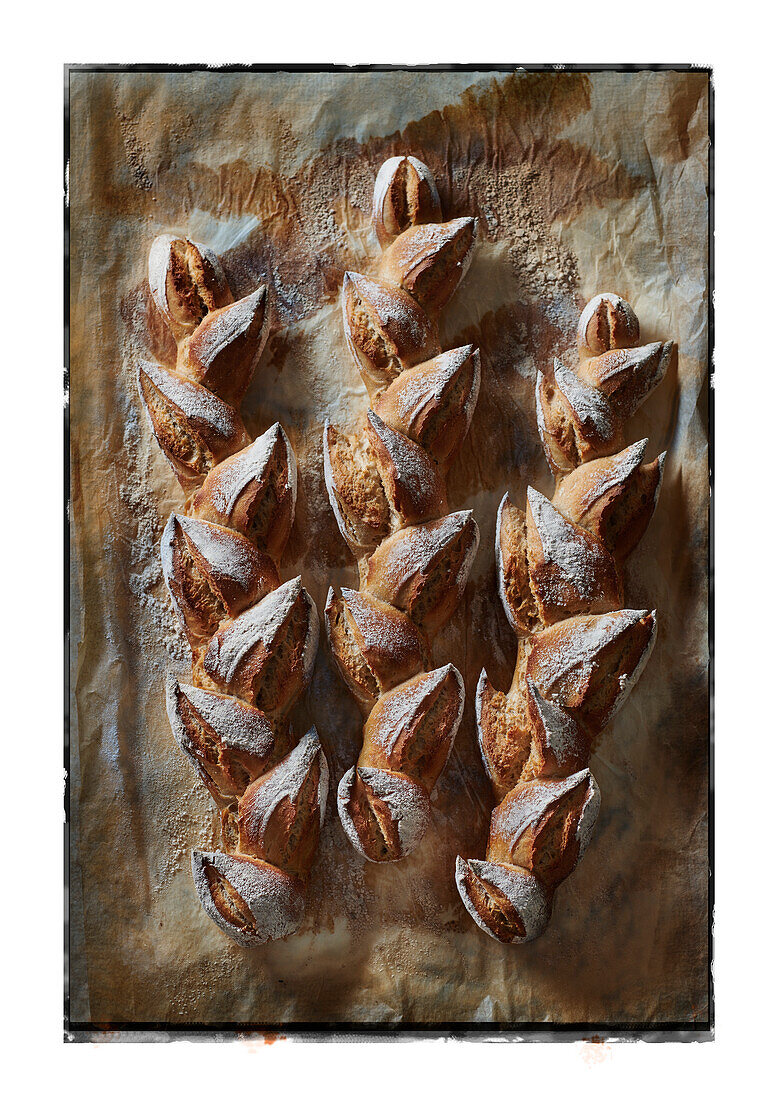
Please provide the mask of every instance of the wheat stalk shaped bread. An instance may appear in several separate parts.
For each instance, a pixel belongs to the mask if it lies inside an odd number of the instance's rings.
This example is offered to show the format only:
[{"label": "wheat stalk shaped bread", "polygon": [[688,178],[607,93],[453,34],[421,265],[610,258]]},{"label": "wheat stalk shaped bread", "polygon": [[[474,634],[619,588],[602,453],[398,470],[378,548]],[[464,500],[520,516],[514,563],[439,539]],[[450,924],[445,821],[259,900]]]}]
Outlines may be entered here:
[{"label": "wheat stalk shaped bread", "polygon": [[477,690],[476,709],[480,750],[498,804],[492,814],[486,860],[457,858],[455,881],[466,908],[480,928],[503,943],[522,943],[537,937],[548,924],[555,889],[573,870],[589,842],[599,810],[601,793],[588,765],[595,740],[630,693],[650,654],[656,634],[655,611],[624,609],[622,565],[642,537],[654,511],[660,487],[665,454],[645,463],[646,440],[624,447],[623,425],[663,377],[674,348],[670,342],[639,346],[639,323],[628,302],[612,294],[599,294],[585,306],[578,328],[579,365],[572,370],[556,359],[551,373],[537,375],[536,400],[538,430],[557,486],[551,501],[530,486],[524,512],[504,497],[497,516],[496,555],[501,601],[519,642],[513,682],[506,693],[494,690],[483,669]]},{"label": "wheat stalk shaped bread", "polygon": [[343,318],[346,340],[367,391],[370,404],[360,431],[349,435],[327,421],[324,430],[324,461],[327,490],[341,532],[358,563],[359,588],[330,590],[324,617],[332,654],[345,682],[365,715],[360,757],[339,783],[337,805],[343,826],[355,849],[372,862],[401,860],[417,846],[430,820],[430,794],[445,765],[462,716],[465,695],[462,677],[453,664],[431,669],[430,640],[451,616],[463,595],[478,544],[478,529],[470,511],[449,513],[445,478],[469,428],[480,385],[479,351],[473,344],[442,352],[437,319],[468,268],[476,238],[476,220],[468,216],[443,223],[440,199],[430,169],[413,156],[396,156],[382,164],[374,189],[373,226],[383,251],[376,279],[348,271],[343,282]]},{"label": "wheat stalk shaped bread", "polygon": [[168,678],[167,709],[174,736],[220,810],[224,851],[192,851],[192,870],[197,894],[207,914],[234,942],[249,947],[296,932],[304,913],[306,879],[316,851],[326,803],[329,770],[315,728],[297,741],[290,724],[289,712],[310,679],[318,642],[318,615],[299,577],[281,584],[278,567],[294,518],[297,478],[296,460],[283,428],[277,423],[252,442],[238,412],[268,337],[269,309],[266,286],[235,302],[218,259],[211,250],[188,239],[167,235],[155,238],[148,258],[151,295],[178,344],[177,361],[173,371],[148,361],[139,365],[138,384],[154,433],[187,498],[183,508],[169,517],[160,545],[164,577],[192,654],[192,685]]}]

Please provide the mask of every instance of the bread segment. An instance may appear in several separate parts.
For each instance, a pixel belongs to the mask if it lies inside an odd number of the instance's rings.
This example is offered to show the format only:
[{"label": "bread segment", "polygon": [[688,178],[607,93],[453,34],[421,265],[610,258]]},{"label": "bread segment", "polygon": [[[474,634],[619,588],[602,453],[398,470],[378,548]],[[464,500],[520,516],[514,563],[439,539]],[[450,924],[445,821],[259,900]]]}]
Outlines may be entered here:
[{"label": "bread segment", "polygon": [[417,158],[409,155],[392,157],[383,163],[377,175],[373,197],[372,220],[373,228],[380,246],[384,249],[399,235],[411,226],[441,221],[441,203],[433,175],[429,168]]}]

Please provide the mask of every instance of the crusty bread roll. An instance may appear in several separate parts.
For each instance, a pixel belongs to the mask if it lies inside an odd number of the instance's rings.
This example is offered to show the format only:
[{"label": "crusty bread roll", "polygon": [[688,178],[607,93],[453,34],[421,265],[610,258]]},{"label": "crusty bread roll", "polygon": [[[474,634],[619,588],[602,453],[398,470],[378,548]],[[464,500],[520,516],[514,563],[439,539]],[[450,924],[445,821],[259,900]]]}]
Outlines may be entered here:
[{"label": "crusty bread roll", "polygon": [[174,737],[220,809],[224,852],[192,852],[192,868],[197,894],[206,912],[222,931],[243,947],[256,945],[296,932],[304,913],[306,879],[316,852],[326,801],[329,770],[315,729],[296,743],[288,713],[310,679],[318,638],[318,616],[299,577],[281,584],[278,567],[294,518],[297,481],[296,460],[283,429],[276,423],[252,443],[237,410],[250,382],[267,337],[269,310],[265,286],[235,303],[218,259],[207,247],[168,234],[154,240],[148,261],[151,294],[179,345],[175,371],[144,362],[139,369],[139,389],[156,437],[188,496],[183,514],[174,513],[167,522],[161,544],[163,575],[192,653],[193,684],[167,683],[167,709]]},{"label": "crusty bread roll", "polygon": [[599,457],[612,455],[623,447],[623,426],[664,376],[673,352],[673,344],[657,342],[638,348],[639,323],[628,303],[614,295],[598,295],[585,308],[578,327],[579,365],[574,371],[557,359],[549,376],[538,372],[536,389],[536,403],[539,432],[549,465],[557,477]]},{"label": "crusty bread roll", "polygon": [[374,195],[373,225],[383,252],[377,280],[348,271],[343,282],[343,316],[346,339],[369,396],[370,406],[362,431],[351,435],[326,422],[324,433],[324,469],[329,498],[342,535],[358,561],[361,588],[330,591],[325,616],[331,651],[345,682],[366,716],[360,758],[340,781],[337,806],[347,837],[364,857],[375,862],[401,860],[419,844],[431,818],[430,794],[448,758],[461,719],[464,701],[463,677],[452,665],[430,670],[430,640],[451,616],[463,596],[480,535],[470,512],[448,512],[445,476],[468,431],[478,395],[480,379],[479,351],[472,345],[441,352],[436,319],[466,272],[475,244],[476,220],[468,217],[442,224],[440,201],[430,169],[413,157],[394,157],[379,169]]},{"label": "crusty bread roll", "polygon": [[481,929],[505,944],[526,942],[543,932],[550,917],[554,890],[576,865],[591,836],[601,797],[587,766],[595,740],[625,700],[648,660],[656,635],[656,612],[625,609],[621,563],[639,542],[655,510],[665,455],[643,465],[647,440],[622,449],[624,422],[664,376],[674,346],[668,342],[639,347],[639,323],[629,304],[614,294],[598,295],[584,308],[578,330],[579,366],[574,372],[556,360],[548,377],[539,373],[536,394],[539,433],[557,485],[551,501],[529,486],[524,513],[504,496],[496,522],[496,552],[500,599],[519,641],[515,673],[508,692],[495,691],[483,669],[477,690],[476,709],[480,751],[498,804],[492,815],[486,861],[458,859],[454,878],[466,909]]}]

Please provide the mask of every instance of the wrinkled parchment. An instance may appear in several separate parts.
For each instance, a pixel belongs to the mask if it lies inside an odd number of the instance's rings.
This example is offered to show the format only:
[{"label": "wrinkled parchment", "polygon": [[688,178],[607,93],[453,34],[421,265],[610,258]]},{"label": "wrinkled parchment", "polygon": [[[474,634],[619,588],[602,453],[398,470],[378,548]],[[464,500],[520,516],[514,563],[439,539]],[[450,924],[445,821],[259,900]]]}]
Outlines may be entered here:
[{"label": "wrinkled parchment", "polygon": [[[529,1022],[656,1025],[706,1020],[707,1006],[707,77],[689,73],[71,73],[72,724],[71,1007],[73,1022],[202,1024]],[[301,573],[321,612],[329,584],[354,582],[354,569],[328,507],[320,459],[324,415],[345,426],[355,423],[367,400],[342,338],[338,292],[344,269],[372,272],[379,252],[367,225],[374,172],[387,155],[412,152],[432,166],[448,217],[478,214],[481,240],[473,267],[444,316],[444,347],[475,341],[482,349],[483,385],[473,427],[449,479],[451,509],[473,508],[483,536],[465,602],[434,644],[437,663],[452,659],[465,674],[467,714],[434,798],[435,824],[417,853],[399,865],[366,865],[346,841],[331,802],[301,935],[248,953],[231,944],[204,915],[193,892],[188,851],[218,842],[215,812],[169,732],[163,698],[165,673],[187,674],[186,653],[162,584],[157,547],[163,523],[183,497],[151,434],[135,390],[134,369],[144,355],[171,363],[174,349],[149,300],[144,274],[149,245],[158,231],[181,230],[219,250],[236,295],[271,281],[277,323],[244,408],[254,434],[280,418],[299,457],[300,504],[282,575]],[[670,449],[658,511],[626,574],[629,606],[659,608],[659,638],[646,672],[592,759],[604,803],[594,839],[579,869],[557,892],[553,921],[542,939],[525,947],[504,947],[478,931],[460,903],[453,880],[455,854],[483,855],[492,800],[476,751],[472,697],[483,664],[497,686],[508,686],[516,648],[497,599],[493,547],[496,506],[507,488],[519,502],[528,483],[552,490],[535,427],[532,391],[536,368],[573,348],[576,319],[584,301],[600,290],[616,291],[632,301],[646,340],[673,338],[679,345],[678,365],[628,426],[628,440],[649,436],[649,456]],[[322,645],[309,697],[295,718],[299,731],[316,721],[336,782],[359,750],[360,720]]]}]

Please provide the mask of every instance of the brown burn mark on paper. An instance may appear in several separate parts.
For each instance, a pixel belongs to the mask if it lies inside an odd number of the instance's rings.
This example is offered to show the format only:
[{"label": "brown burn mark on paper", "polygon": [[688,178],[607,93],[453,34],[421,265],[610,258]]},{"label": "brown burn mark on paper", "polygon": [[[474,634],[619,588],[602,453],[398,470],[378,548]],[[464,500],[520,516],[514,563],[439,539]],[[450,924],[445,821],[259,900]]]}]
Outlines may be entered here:
[{"label": "brown burn mark on paper", "polygon": [[[463,329],[462,342],[475,342],[480,348],[482,367],[482,385],[470,430],[452,468],[449,480],[451,500],[456,507],[470,507],[469,497],[483,490],[494,492],[515,488],[512,481],[518,473],[532,468],[534,473],[546,476],[534,421],[535,367],[563,353],[571,334],[550,319],[538,305],[517,300],[482,316],[479,325]],[[490,439],[488,453],[477,441]]]},{"label": "brown burn mark on paper", "polygon": [[707,75],[690,73],[685,81],[678,83],[671,92],[667,108],[647,121],[649,131],[654,130],[659,138],[658,142],[667,161],[674,164],[683,162],[689,157],[691,148],[704,146],[708,128],[708,101],[709,83]]},{"label": "brown burn mark on paper", "polygon": [[[266,277],[274,286],[280,324],[284,326],[308,316],[337,296],[344,269],[366,270],[366,255],[354,247],[355,233],[367,230],[375,171],[385,158],[403,151],[417,154],[430,165],[440,188],[446,218],[470,213],[480,217],[480,238],[505,242],[511,251],[519,298],[563,290],[572,296],[578,276],[574,257],[564,254],[545,231],[553,221],[573,219],[585,206],[632,196],[640,185],[621,165],[606,163],[590,150],[559,136],[559,130],[590,108],[590,83],[587,74],[511,74],[485,88],[468,89],[455,103],[408,124],[402,131],[362,143],[342,138],[307,160],[289,177],[265,165],[253,167],[240,158],[214,168],[194,159],[180,168],[175,158],[143,138],[143,122],[119,114],[122,150],[137,191],[128,211],[128,188],[116,189],[116,180],[95,181],[101,201],[129,213],[140,200],[147,213],[153,199],[155,221],[182,225],[195,207],[218,219],[252,214],[259,223],[242,244],[225,256],[225,267],[238,295]],[[169,130],[179,131],[180,121],[172,117]]]}]

